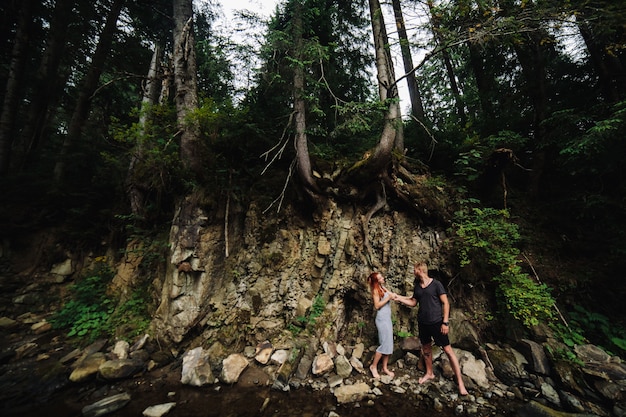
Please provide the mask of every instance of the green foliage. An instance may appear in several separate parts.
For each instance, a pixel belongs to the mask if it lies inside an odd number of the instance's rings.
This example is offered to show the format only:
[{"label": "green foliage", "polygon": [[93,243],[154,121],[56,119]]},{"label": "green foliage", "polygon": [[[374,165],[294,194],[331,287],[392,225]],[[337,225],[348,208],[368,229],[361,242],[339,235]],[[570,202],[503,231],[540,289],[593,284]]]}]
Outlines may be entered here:
[{"label": "green foliage", "polygon": [[[146,296],[141,291],[135,291],[129,300],[122,303],[116,308],[114,299],[107,294],[107,287],[113,276],[113,271],[101,259],[92,273],[72,286],[72,297],[61,309],[52,316],[51,323],[55,328],[68,329],[67,336],[89,343],[101,337],[115,336],[130,339],[144,332],[149,325],[150,321],[145,300]],[[121,330],[126,333],[116,335],[116,331]]]},{"label": "green foliage", "polygon": [[463,209],[456,213],[452,231],[456,237],[455,241],[461,268],[467,267],[471,265],[491,275],[491,279],[497,286],[498,301],[501,308],[526,326],[531,326],[551,320],[554,301],[547,286],[535,283],[529,276],[521,271],[518,258],[519,250],[515,247],[520,237],[517,225],[510,221],[508,211],[489,208],[480,208],[474,207]]},{"label": "green foliage", "polygon": [[404,331],[399,331],[395,334],[399,337],[402,338],[412,337],[414,335],[410,332]]},{"label": "green foliage", "polygon": [[[569,312],[570,321],[569,322],[570,328],[578,329],[581,334],[584,332],[594,343],[604,347],[607,350],[620,350],[622,354],[626,351],[626,330],[617,323],[611,320],[606,316],[596,312],[592,312],[579,305],[574,305],[574,311]],[[575,340],[577,345],[584,341]]]},{"label": "green foliage", "polygon": [[308,316],[304,317],[298,317],[297,321],[303,324],[304,326],[316,324],[317,318],[321,316],[325,309],[325,302],[323,298],[319,295],[315,297],[315,298],[309,312]]},{"label": "green foliage", "polygon": [[69,329],[68,336],[77,338],[91,342],[106,333],[108,321],[115,308],[113,300],[107,296],[106,291],[108,283],[113,276],[112,271],[102,261],[91,275],[80,280],[72,286],[73,296],[52,318],[51,322],[55,328],[64,328]]},{"label": "green foliage", "polygon": [[517,263],[516,258],[519,254],[519,250],[514,246],[520,237],[517,226],[508,220],[510,216],[508,210],[474,207],[456,212],[453,227],[454,234],[459,238],[458,245],[461,268],[473,262],[478,263],[484,263],[504,269]]}]

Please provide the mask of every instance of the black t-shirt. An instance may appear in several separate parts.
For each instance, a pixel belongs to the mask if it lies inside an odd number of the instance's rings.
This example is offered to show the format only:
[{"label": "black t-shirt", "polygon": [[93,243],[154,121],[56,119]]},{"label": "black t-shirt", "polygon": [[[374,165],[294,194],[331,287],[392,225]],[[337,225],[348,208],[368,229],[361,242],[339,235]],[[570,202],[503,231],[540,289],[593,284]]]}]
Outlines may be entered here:
[{"label": "black t-shirt", "polygon": [[428,325],[437,323],[442,321],[443,317],[443,312],[441,300],[439,298],[441,294],[446,294],[445,288],[441,282],[435,279],[433,279],[429,285],[425,289],[420,286],[419,279],[415,283],[413,297],[419,305],[418,316],[418,320],[420,323]]}]

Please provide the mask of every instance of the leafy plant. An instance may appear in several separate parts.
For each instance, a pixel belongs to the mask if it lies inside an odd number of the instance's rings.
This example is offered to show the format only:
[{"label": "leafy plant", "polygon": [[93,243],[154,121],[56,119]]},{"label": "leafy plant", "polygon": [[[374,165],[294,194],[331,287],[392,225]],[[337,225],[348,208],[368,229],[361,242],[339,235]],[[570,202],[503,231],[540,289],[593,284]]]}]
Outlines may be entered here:
[{"label": "leafy plant", "polygon": [[489,208],[474,208],[464,209],[456,213],[452,231],[456,237],[455,242],[461,268],[476,264],[481,271],[488,271],[493,282],[497,284],[497,292],[500,307],[522,322],[526,326],[532,326],[544,321],[548,321],[552,318],[554,301],[547,286],[543,284],[537,284],[526,274],[522,271],[519,265],[519,251],[515,246],[520,238],[518,227],[510,221],[508,211]]},{"label": "leafy plant", "polygon": [[68,329],[67,337],[75,337],[88,343],[92,342],[98,338],[113,336],[119,329],[126,334],[116,336],[131,339],[145,331],[150,322],[146,307],[145,296],[141,291],[137,290],[133,293],[130,299],[122,303],[116,309],[116,301],[107,294],[107,287],[113,276],[113,272],[106,264],[103,257],[90,275],[80,280],[72,286],[72,298],[52,317],[51,322],[55,328]]},{"label": "leafy plant", "polygon": [[[323,298],[319,295],[315,297],[315,298],[309,312],[308,316],[301,316],[296,318],[297,321],[301,323],[305,326],[310,325],[314,325],[316,322],[318,317],[321,316],[325,309],[325,303]],[[294,330],[290,328],[293,334]]]},{"label": "leafy plant", "polygon": [[584,333],[589,335],[589,338],[593,338],[599,344],[605,344],[607,340],[612,344],[604,346],[605,350],[617,348],[622,351],[626,351],[626,329],[623,328],[610,321],[605,315],[595,312],[590,312],[580,305],[576,305],[573,312],[569,312],[570,320],[570,328],[575,327],[582,334]]},{"label": "leafy plant", "polygon": [[52,317],[51,322],[55,328],[69,328],[68,336],[84,339],[90,342],[96,339],[106,332],[107,323],[114,310],[114,302],[106,294],[107,284],[113,276],[112,272],[104,262],[99,262],[92,274],[73,285],[73,297]]}]

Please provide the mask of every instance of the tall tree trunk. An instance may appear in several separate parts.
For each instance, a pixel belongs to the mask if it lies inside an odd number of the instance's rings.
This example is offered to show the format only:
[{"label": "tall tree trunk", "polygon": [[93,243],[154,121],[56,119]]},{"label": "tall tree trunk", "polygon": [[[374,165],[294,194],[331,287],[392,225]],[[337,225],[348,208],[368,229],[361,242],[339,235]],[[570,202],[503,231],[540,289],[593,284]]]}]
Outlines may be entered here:
[{"label": "tall tree trunk", "polygon": [[446,48],[445,41],[441,35],[440,20],[437,16],[433,0],[428,0],[427,3],[431,16],[431,22],[433,29],[433,33],[436,40],[440,47],[444,48],[442,51],[442,57],[454,99],[460,123],[465,126],[467,122],[467,118],[464,104],[456,78],[454,68],[449,50]]},{"label": "tall tree trunk", "polygon": [[18,109],[20,97],[19,93],[22,86],[24,72],[23,69],[25,65],[27,55],[30,29],[32,21],[32,14],[33,0],[22,0],[17,29],[15,35],[4,99],[2,106],[2,112],[0,116],[0,175],[5,175],[9,172],[11,160],[15,122],[15,118]]},{"label": "tall tree trunk", "polygon": [[295,123],[295,144],[297,164],[299,176],[307,191],[312,198],[318,190],[313,176],[308,148],[308,140],[306,132],[306,106],[304,98],[304,69],[299,55],[303,49],[303,33],[302,4],[300,0],[295,0],[295,5],[293,21],[294,51],[295,60],[294,67],[294,101]]},{"label": "tall tree trunk", "polygon": [[110,51],[115,34],[117,30],[117,22],[123,6],[126,0],[114,0],[107,15],[105,25],[99,38],[99,41],[91,60],[91,64],[83,82],[73,114],[69,124],[68,131],[63,143],[58,160],[54,168],[54,178],[57,183],[61,182],[65,174],[67,161],[71,149],[75,142],[80,140],[82,129],[88,117],[91,103],[91,99],[98,86],[99,79],[102,72],[107,57]]},{"label": "tall tree trunk", "polygon": [[[491,99],[493,92],[494,81],[490,74],[485,70],[484,59],[479,47],[470,43],[469,46],[469,61],[475,80],[484,120],[488,121],[494,119],[495,115]],[[489,128],[494,125],[487,123],[486,128],[489,130],[484,133],[492,133]]]},{"label": "tall tree trunk", "polygon": [[26,122],[19,142],[22,147],[21,170],[29,164],[40,144],[47,125],[49,109],[53,98],[57,96],[57,92],[60,88],[61,81],[58,72],[65,48],[68,31],[73,15],[72,10],[75,0],[56,0],[54,14],[51,23],[46,48],[33,84],[33,92]]},{"label": "tall tree trunk", "polygon": [[414,66],[410,46],[401,7],[400,0],[392,0],[393,7],[396,24],[401,50],[405,73],[409,75],[406,77],[409,95],[411,103],[411,112],[414,117],[421,121],[425,121],[425,113],[422,99],[413,68]]},{"label": "tall tree trunk", "polygon": [[192,0],[173,0],[174,24],[174,78],[176,92],[175,97],[178,124],[180,135],[180,151],[183,165],[198,177],[202,177],[203,169],[203,161],[200,143],[200,135],[198,123],[187,115],[198,108],[197,67],[195,49]]},{"label": "tall tree trunk", "polygon": [[590,25],[582,19],[578,24],[579,31],[585,43],[592,64],[597,76],[601,93],[605,100],[610,103],[616,103],[620,98],[620,91],[623,93],[626,89],[622,82],[617,81],[621,78],[623,81],[626,77],[626,73],[618,58],[607,54],[607,47],[606,43],[602,42],[601,36],[595,35]]},{"label": "tall tree trunk", "polygon": [[146,186],[141,177],[139,172],[138,167],[143,161],[145,157],[144,137],[146,126],[152,107],[157,104],[159,97],[161,85],[158,78],[160,73],[160,66],[162,51],[160,46],[156,44],[144,88],[144,92],[139,119],[140,133],[139,138],[131,157],[127,175],[126,186],[127,192],[131,207],[132,213],[137,216],[143,217],[145,210],[145,196]]},{"label": "tall tree trunk", "polygon": [[[381,8],[379,0],[369,0],[370,13],[374,42],[379,93],[381,101],[398,98],[398,93],[393,66],[388,47],[388,38]],[[385,165],[391,161],[391,153],[394,148],[404,150],[401,114],[399,101],[390,102],[385,118],[385,121],[380,141],[374,151],[370,165],[374,170],[381,170]]]}]

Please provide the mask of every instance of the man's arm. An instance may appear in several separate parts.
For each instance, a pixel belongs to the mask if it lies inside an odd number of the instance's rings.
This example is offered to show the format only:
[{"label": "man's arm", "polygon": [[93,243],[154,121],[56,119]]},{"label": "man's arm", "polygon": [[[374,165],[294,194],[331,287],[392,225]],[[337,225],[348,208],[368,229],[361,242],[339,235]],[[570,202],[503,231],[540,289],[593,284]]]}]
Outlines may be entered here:
[{"label": "man's arm", "polygon": [[441,330],[442,334],[447,334],[449,330],[449,315],[450,307],[448,299],[446,294],[440,294],[439,298],[441,302],[442,306],[443,318],[443,323],[441,327]]},{"label": "man's arm", "polygon": [[449,322],[449,317],[450,305],[446,294],[440,294],[440,296],[439,296],[442,306],[443,318],[443,322],[445,323]]},{"label": "man's arm", "polygon": [[410,307],[415,307],[417,304],[417,300],[412,296],[401,296],[399,294],[395,300]]}]

